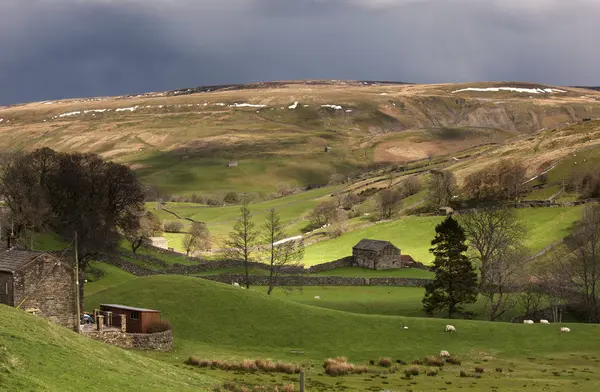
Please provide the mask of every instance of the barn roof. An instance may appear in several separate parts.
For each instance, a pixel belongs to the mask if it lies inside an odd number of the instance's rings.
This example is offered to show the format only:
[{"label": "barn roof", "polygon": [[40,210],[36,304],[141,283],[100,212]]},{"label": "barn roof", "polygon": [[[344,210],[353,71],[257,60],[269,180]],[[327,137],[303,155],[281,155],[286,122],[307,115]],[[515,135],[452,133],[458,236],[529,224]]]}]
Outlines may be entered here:
[{"label": "barn roof", "polygon": [[32,260],[44,254],[43,252],[37,252],[27,251],[21,250],[12,249],[0,251],[0,271],[13,272],[18,270],[26,264]]},{"label": "barn roof", "polygon": [[155,310],[151,309],[134,307],[124,305],[114,304],[100,304],[101,307],[105,306],[108,307],[120,309],[125,310],[135,311],[144,312],[160,312],[159,310]]},{"label": "barn roof", "polygon": [[391,242],[387,241],[367,239],[362,239],[361,241],[356,244],[353,248],[354,249],[374,251],[379,251],[383,249],[389,245],[394,246]]}]

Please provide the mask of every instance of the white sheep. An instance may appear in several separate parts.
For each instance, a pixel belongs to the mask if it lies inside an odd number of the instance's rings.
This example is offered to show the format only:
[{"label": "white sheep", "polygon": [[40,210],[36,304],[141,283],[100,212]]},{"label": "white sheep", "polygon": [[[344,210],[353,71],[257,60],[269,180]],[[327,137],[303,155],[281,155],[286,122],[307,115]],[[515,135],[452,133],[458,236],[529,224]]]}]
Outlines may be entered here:
[{"label": "white sheep", "polygon": [[314,297],[315,299],[320,300],[321,298],[322,297],[318,295]]},{"label": "white sheep", "polygon": [[449,352],[445,350],[441,350],[440,353],[440,357],[445,358],[450,357],[450,353]]},{"label": "white sheep", "polygon": [[545,319],[541,319],[540,322],[540,324],[549,324],[549,321]]},{"label": "white sheep", "polygon": [[239,283],[235,282],[231,285],[233,285],[233,287],[240,287]]},{"label": "white sheep", "polygon": [[534,321],[532,320],[523,320],[523,323],[526,324],[534,324]]},{"label": "white sheep", "polygon": [[562,332],[570,332],[570,328],[566,327],[561,327],[560,330]]},{"label": "white sheep", "polygon": [[446,325],[445,330],[447,332],[456,332],[456,328],[452,325]]},{"label": "white sheep", "polygon": [[409,328],[407,326],[403,326],[403,329],[407,330]]}]

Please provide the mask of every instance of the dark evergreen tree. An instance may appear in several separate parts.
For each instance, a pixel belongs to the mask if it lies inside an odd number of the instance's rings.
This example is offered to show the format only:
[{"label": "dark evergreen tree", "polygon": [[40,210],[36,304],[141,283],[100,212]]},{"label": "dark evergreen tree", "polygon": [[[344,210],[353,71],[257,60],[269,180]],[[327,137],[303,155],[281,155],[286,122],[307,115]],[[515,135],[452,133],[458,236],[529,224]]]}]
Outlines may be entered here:
[{"label": "dark evergreen tree", "polygon": [[475,302],[477,298],[477,275],[474,267],[468,258],[464,253],[468,248],[465,243],[466,239],[464,231],[457,221],[451,217],[447,217],[443,222],[436,226],[436,237],[431,241],[432,247],[430,251],[435,257],[432,270],[436,273],[434,280],[426,285],[426,291],[423,301],[424,310],[427,314],[431,315],[437,311],[447,310],[449,319],[455,313],[462,309],[461,305]]}]

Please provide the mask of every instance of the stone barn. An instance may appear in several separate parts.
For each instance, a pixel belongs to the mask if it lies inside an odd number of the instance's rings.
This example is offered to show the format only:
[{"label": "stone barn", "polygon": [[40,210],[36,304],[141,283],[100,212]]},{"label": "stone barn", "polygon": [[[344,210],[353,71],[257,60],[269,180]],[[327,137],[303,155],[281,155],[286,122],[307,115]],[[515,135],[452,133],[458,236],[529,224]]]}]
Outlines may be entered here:
[{"label": "stone barn", "polygon": [[402,268],[401,250],[388,241],[375,240],[367,239],[363,239],[353,247],[353,264],[356,266],[378,270],[387,269]]},{"label": "stone barn", "polygon": [[44,317],[60,325],[73,329],[77,328],[76,315],[76,293],[74,271],[71,267],[56,257],[47,253],[11,249],[0,251],[0,303],[18,308],[33,314]]}]

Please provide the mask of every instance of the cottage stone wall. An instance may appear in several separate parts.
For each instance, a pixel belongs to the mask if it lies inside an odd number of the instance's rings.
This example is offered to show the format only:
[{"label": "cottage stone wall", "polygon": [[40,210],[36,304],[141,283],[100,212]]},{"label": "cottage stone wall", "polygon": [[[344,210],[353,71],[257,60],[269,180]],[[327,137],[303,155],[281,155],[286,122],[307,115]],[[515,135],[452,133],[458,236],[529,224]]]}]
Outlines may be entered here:
[{"label": "cottage stone wall", "polygon": [[85,332],[84,335],[93,339],[122,348],[131,349],[140,349],[160,351],[172,351],[173,340],[172,331],[168,331],[150,334],[132,333],[125,333],[116,331],[96,332]]},{"label": "cottage stone wall", "polygon": [[[277,283],[278,286],[394,286],[417,287],[423,287],[431,280],[418,278],[382,277],[373,278],[355,277],[323,276],[289,275],[291,276],[278,276]],[[204,279],[228,284],[245,282],[245,275],[215,275],[202,277]],[[251,285],[265,286],[269,284],[268,276],[263,276],[251,275],[249,278]]]},{"label": "cottage stone wall", "polygon": [[353,250],[354,264],[357,266],[378,270],[398,268],[402,267],[400,259],[400,250],[392,245],[389,245],[379,251],[358,249],[354,248]]},{"label": "cottage stone wall", "polygon": [[73,270],[58,259],[44,255],[26,265],[19,271],[14,273],[14,306],[18,306],[22,309],[35,308],[40,310],[39,315],[67,328],[76,328],[76,293]]}]

